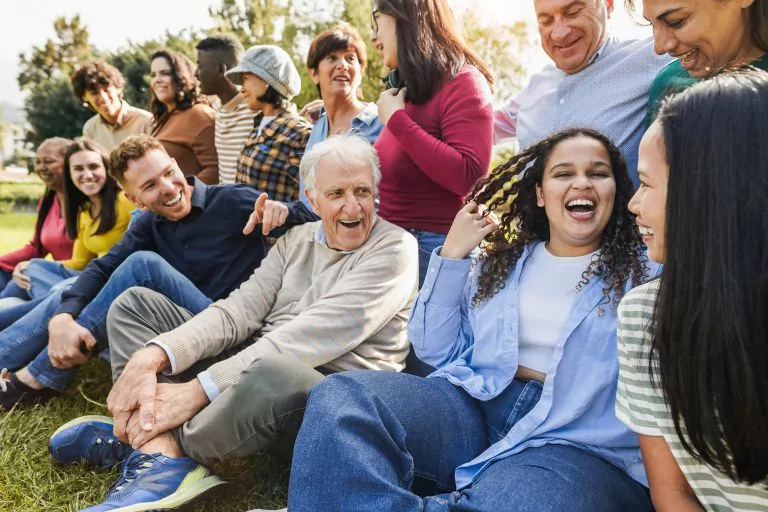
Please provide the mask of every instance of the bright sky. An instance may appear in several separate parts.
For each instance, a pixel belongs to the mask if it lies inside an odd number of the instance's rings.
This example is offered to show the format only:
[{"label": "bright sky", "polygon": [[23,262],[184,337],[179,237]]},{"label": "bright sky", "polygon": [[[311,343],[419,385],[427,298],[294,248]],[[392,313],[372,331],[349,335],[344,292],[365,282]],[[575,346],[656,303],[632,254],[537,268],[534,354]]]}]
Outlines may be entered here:
[{"label": "bright sky", "polygon": [[[16,84],[19,52],[28,53],[33,45],[40,45],[54,36],[53,22],[59,16],[71,17],[78,12],[90,32],[92,43],[99,48],[108,50],[120,47],[131,41],[140,42],[161,36],[167,30],[174,32],[187,27],[210,28],[211,21],[207,11],[208,7],[219,5],[219,0],[131,0],[125,3],[109,0],[24,0],[23,8],[11,9],[5,8],[3,14],[3,24],[6,28],[0,31],[0,99],[15,105],[22,105],[23,95]],[[457,11],[471,6],[480,12],[485,19],[502,21],[526,20],[536,27],[532,0],[448,0]],[[650,37],[649,28],[640,27],[628,17],[619,5],[614,15],[613,28],[622,37]],[[524,60],[530,63],[531,72],[537,71],[548,61],[539,49],[537,53]]]}]

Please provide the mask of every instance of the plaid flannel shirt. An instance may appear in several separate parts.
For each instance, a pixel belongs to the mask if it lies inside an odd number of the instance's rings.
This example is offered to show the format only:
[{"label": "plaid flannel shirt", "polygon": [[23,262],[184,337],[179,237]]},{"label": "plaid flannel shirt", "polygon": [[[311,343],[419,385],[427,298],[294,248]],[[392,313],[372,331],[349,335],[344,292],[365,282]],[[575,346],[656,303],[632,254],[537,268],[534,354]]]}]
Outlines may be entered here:
[{"label": "plaid flannel shirt", "polygon": [[238,160],[235,181],[252,186],[268,194],[271,199],[283,202],[298,200],[299,190],[299,165],[313,126],[302,117],[293,112],[284,110],[265,126],[257,137],[258,129],[264,114],[258,112],[254,119],[254,126],[241,152]]}]

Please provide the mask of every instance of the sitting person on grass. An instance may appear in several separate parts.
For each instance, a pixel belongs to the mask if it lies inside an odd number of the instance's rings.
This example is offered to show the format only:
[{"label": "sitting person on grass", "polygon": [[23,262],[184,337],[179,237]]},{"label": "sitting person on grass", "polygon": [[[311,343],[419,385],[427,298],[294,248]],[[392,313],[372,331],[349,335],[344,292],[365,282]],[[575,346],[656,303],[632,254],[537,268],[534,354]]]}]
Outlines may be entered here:
[{"label": "sitting person on grass", "polygon": [[[117,296],[132,286],[145,286],[163,294],[192,313],[200,312],[215,300],[226,296],[247,279],[266,254],[269,246],[262,229],[247,237],[242,229],[254,211],[254,205],[268,214],[272,201],[252,188],[244,186],[208,186],[194,177],[187,178],[159,141],[147,135],[138,135],[127,139],[111,154],[110,173],[124,189],[126,195],[137,207],[149,209],[135,219],[121,241],[105,255],[92,262],[69,289],[51,294],[33,310],[0,333],[0,368],[11,369],[0,377],[0,409],[9,409],[19,403],[44,401],[61,394],[70,386],[79,366],[106,347],[106,318],[109,307]],[[302,204],[291,205],[288,225],[317,219]]]},{"label": "sitting person on grass", "polygon": [[160,509],[178,507],[222,481],[202,465],[217,459],[250,456],[279,442],[290,450],[299,427],[309,389],[329,374],[349,369],[401,371],[409,346],[405,327],[415,296],[418,270],[417,243],[412,235],[375,215],[374,202],[380,175],[377,153],[364,138],[339,135],[316,145],[300,162],[308,197],[322,221],[297,227],[281,237],[251,278],[232,294],[196,315],[167,297],[140,286],[123,293],[109,310],[108,325],[114,384],[107,403],[114,418],[83,417],[64,425],[50,439],[50,452],[57,461],[68,464],[85,460],[101,468],[123,462],[122,473],[102,504],[87,511]]},{"label": "sitting person on grass", "polygon": [[121,239],[130,222],[133,205],[125,196],[113,178],[108,175],[109,157],[101,145],[89,139],[81,138],[69,145],[65,153],[63,178],[64,216],[67,236],[74,241],[71,258],[61,261],[52,261],[42,258],[31,259],[23,272],[29,279],[30,286],[28,293],[30,299],[10,306],[0,306],[0,332],[32,310],[51,293],[69,286],[92,260],[105,254]]},{"label": "sitting person on grass", "polygon": [[[290,511],[487,511],[650,512],[652,508],[636,437],[613,414],[618,368],[616,345],[616,306],[628,288],[642,283],[649,272],[639,234],[627,206],[633,187],[619,149],[601,134],[585,128],[558,132],[533,145],[475,185],[469,195],[473,199],[458,212],[443,246],[434,251],[407,330],[418,357],[439,369],[428,378],[384,372],[347,372],[329,377],[312,389],[293,457],[288,505]],[[484,207],[503,213],[498,226]],[[478,261],[469,255],[483,239]]]}]

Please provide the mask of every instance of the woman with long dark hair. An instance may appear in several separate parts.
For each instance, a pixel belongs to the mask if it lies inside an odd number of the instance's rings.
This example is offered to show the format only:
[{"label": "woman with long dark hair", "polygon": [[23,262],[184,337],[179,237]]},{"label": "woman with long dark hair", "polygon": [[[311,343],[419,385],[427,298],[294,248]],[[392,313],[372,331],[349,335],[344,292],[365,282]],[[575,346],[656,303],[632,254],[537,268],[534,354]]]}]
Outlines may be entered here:
[{"label": "woman with long dark hair", "polygon": [[452,221],[472,185],[488,172],[491,158],[493,115],[490,87],[493,80],[486,66],[460,36],[446,0],[376,0],[372,9],[373,41],[383,57],[383,64],[391,70],[387,80],[388,88],[381,95],[378,102],[379,118],[385,127],[375,144],[381,161],[380,216],[410,231],[418,240],[420,251],[420,284],[423,280],[432,250],[443,243]]},{"label": "woman with long dark hair", "polygon": [[64,157],[63,188],[64,218],[67,236],[74,241],[71,258],[59,261],[51,261],[40,258],[30,260],[25,271],[31,285],[24,302],[6,307],[0,307],[0,332],[28,313],[52,292],[70,284],[81,272],[92,259],[103,256],[121,239],[128,226],[133,205],[119,188],[113,178],[108,175],[108,155],[102,146],[88,139],[77,139],[66,148]]},{"label": "woman with long dark hair", "polygon": [[34,163],[36,172],[46,187],[46,191],[39,203],[33,238],[28,244],[21,248],[0,256],[0,299],[29,299],[30,280],[24,271],[32,258],[44,258],[50,254],[54,260],[68,259],[71,255],[73,241],[67,236],[63,213],[63,161],[67,146],[71,144],[71,140],[58,137],[44,140],[38,147]]},{"label": "woman with long dark hair", "polygon": [[[67,147],[64,162],[63,182],[64,194],[64,215],[67,234],[74,242],[72,258],[61,261],[50,261],[42,259],[32,259],[26,271],[31,280],[30,298],[37,299],[45,297],[53,287],[63,280],[79,275],[90,261],[105,254],[121,238],[128,225],[133,205],[120,190],[114,179],[107,174],[109,156],[103,147],[91,139],[79,138]],[[0,329],[4,323],[0,320]]]},{"label": "woman with long dark hair", "polygon": [[[121,239],[129,224],[133,205],[119,188],[115,180],[107,174],[110,159],[102,146],[88,139],[77,139],[66,148],[64,160],[64,191],[65,217],[67,232],[75,241],[71,259],[59,262],[37,259],[30,262],[27,271],[31,279],[31,290],[35,292],[32,300],[0,311],[0,331],[14,324],[32,332],[41,328],[39,317],[31,313],[49,295],[67,287],[71,284],[91,260],[104,255]],[[0,346],[0,396],[4,390],[3,381],[13,380],[27,386],[39,385],[25,368],[39,353],[40,346],[27,346],[12,339],[7,346]],[[7,370],[19,371],[13,374]]]},{"label": "woman with long dark hair", "polygon": [[651,258],[665,265],[661,278],[629,292],[620,305],[618,330],[620,369],[616,414],[638,434],[654,503],[657,511],[768,511],[768,349],[768,151],[768,73],[752,71],[723,74],[694,86],[667,101],[641,142],[639,156],[640,188],[630,203]]},{"label": "woman with long dark hair", "polygon": [[170,156],[175,159],[183,173],[188,176],[194,175],[206,184],[218,184],[218,158],[214,141],[215,111],[200,98],[198,81],[195,76],[195,67],[189,58],[182,54],[168,49],[157,50],[151,57],[150,86],[152,94],[150,109],[154,117],[153,129],[151,135],[161,142]]},{"label": "woman with long dark hair", "polygon": [[[677,59],[659,72],[650,89],[648,125],[652,121],[663,99],[692,85],[701,79],[711,77],[723,71],[749,65],[768,71],[768,0],[642,0],[643,14],[653,27],[653,33],[655,50],[659,55],[666,53]],[[625,4],[630,11],[635,10],[635,1],[626,0]]]},{"label": "woman with long dark hair", "polygon": [[[408,333],[419,357],[439,369],[427,379],[392,372],[347,372],[330,376],[312,389],[294,454],[289,493],[289,509],[293,512],[322,509],[338,511],[377,510],[417,511],[468,510],[651,511],[651,505],[635,435],[615,418],[614,405],[618,367],[616,349],[616,306],[628,288],[643,283],[649,272],[632,214],[625,207],[634,190],[620,151],[604,135],[588,129],[571,129],[555,134],[529,147],[479,182],[469,192],[470,201],[458,212],[443,246],[432,253],[428,273],[410,318]],[[474,262],[469,253],[483,240],[478,258]]]}]

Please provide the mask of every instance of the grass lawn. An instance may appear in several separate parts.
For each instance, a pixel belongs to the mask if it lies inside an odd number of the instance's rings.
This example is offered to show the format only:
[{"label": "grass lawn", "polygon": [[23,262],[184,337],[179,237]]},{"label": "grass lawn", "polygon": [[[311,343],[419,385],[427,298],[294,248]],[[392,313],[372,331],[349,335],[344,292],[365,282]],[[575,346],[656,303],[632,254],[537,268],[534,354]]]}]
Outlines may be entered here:
[{"label": "grass lawn", "polygon": [[[0,413],[0,512],[74,511],[101,502],[105,493],[118,474],[117,468],[108,473],[95,472],[84,467],[56,467],[47,453],[47,438],[63,423],[79,416],[91,414],[108,414],[104,405],[111,381],[108,364],[99,359],[85,365],[70,391],[62,398],[31,408],[24,408]],[[288,468],[286,464],[265,455],[251,459],[219,464],[213,470],[229,484],[220,486],[189,506],[186,510],[214,512],[244,512],[252,508],[277,508],[286,505]],[[24,244],[31,238],[35,218],[34,214],[0,214],[0,254]]]},{"label": "grass lawn", "polygon": [[30,241],[33,233],[36,217],[34,213],[0,213],[0,255],[20,247]]}]

